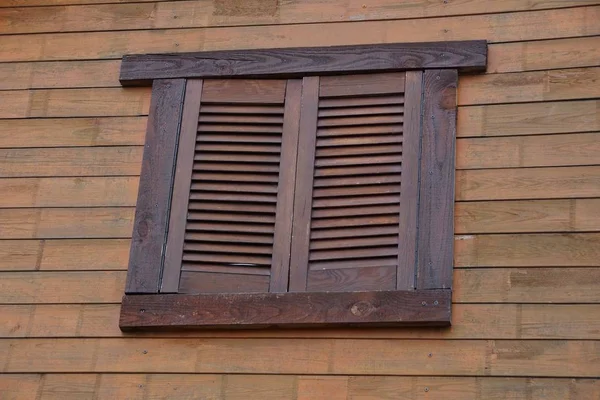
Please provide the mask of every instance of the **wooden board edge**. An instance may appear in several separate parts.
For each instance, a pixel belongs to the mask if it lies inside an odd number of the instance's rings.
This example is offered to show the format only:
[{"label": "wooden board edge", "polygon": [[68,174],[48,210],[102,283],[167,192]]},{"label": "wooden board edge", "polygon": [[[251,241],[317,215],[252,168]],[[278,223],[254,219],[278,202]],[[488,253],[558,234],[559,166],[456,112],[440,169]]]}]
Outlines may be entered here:
[{"label": "wooden board edge", "polygon": [[418,228],[417,271],[417,289],[448,289],[452,287],[454,236],[455,179],[457,100],[458,75],[456,70],[426,70],[423,77],[423,98],[420,183]]},{"label": "wooden board edge", "polygon": [[198,118],[200,110],[203,80],[188,79],[186,85],[183,108],[180,126],[179,140],[177,142],[176,156],[170,212],[160,292],[173,293],[178,293],[182,260],[190,190],[198,124]]},{"label": "wooden board edge", "polygon": [[142,165],[131,244],[125,293],[158,293],[163,265],[172,188],[176,147],[179,131],[184,93],[186,84],[184,79],[163,79],[154,81]]},{"label": "wooden board edge", "polygon": [[[322,75],[346,73],[367,73],[422,69],[456,69],[462,72],[484,72],[487,64],[487,42],[482,40],[412,43],[398,43],[340,46],[211,51],[192,53],[137,54],[123,56],[120,73],[120,83],[124,86],[148,86],[153,79],[178,78],[243,77],[262,78],[298,78],[307,75]],[[311,61],[318,56],[319,62]]]},{"label": "wooden board edge", "polygon": [[215,329],[296,328],[356,327],[451,326],[451,290],[418,290],[414,291],[317,292],[206,294],[190,295],[186,294],[124,295],[121,310],[119,327],[124,331],[140,329]]}]

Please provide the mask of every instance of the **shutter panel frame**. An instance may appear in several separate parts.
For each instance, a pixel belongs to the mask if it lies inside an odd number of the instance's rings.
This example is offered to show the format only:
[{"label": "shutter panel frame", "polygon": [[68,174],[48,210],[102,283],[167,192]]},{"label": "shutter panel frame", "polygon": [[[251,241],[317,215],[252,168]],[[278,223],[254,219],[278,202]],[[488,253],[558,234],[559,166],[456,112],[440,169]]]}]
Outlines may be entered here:
[{"label": "shutter panel frame", "polygon": [[[164,201],[165,185],[158,188],[163,195],[162,204],[155,195],[143,197],[154,176],[142,169],[134,235],[142,233],[149,209],[156,214],[158,231],[164,234],[151,244],[162,251],[157,258],[155,250],[140,257],[140,246],[132,245],[126,292],[122,304],[120,326],[122,330],[186,328],[230,328],[362,326],[450,326],[453,249],[454,157],[456,121],[456,89],[459,69],[450,63],[444,70],[382,71],[386,79],[369,89],[374,72],[354,76],[354,83],[344,89],[344,77],[310,76],[310,71],[300,80],[297,73],[276,75],[286,79],[282,119],[277,119],[267,104],[259,100],[262,83],[256,81],[257,92],[237,92],[235,101],[250,105],[262,113],[258,119],[243,111],[237,113],[239,124],[248,121],[265,124],[282,124],[280,141],[259,133],[251,148],[261,151],[247,160],[271,160],[274,149],[287,140],[288,148],[280,147],[275,226],[280,234],[274,235],[272,243],[279,256],[271,258],[268,288],[256,293],[226,292],[185,294],[179,287],[181,268],[177,269],[185,240],[183,231],[171,232],[170,228],[180,226],[183,219],[202,217],[211,208],[187,199],[185,193],[191,193],[192,180],[179,179],[177,170],[190,163],[190,148],[193,114],[200,117],[193,130],[201,130],[199,123],[214,126],[214,139],[200,140],[196,147],[221,151],[246,151],[237,134],[227,134],[212,116],[229,109],[219,101],[219,96],[237,85],[236,81],[214,83],[214,70],[204,76],[199,70],[186,76],[194,79],[178,79],[179,97],[162,108],[180,110],[167,117],[156,104],[164,104],[166,96],[154,89],[148,129],[146,152],[156,155],[156,128],[170,144],[159,157],[169,196]],[[365,220],[377,224],[393,222],[399,238],[394,250],[388,234],[376,232],[374,237],[327,234]],[[326,208],[312,209],[315,195],[318,199],[317,208],[342,199],[332,216],[342,223],[339,228],[327,225],[328,218],[316,225],[326,229],[325,242],[311,244],[312,214],[330,217]],[[208,231],[194,246],[201,252],[208,248],[241,251],[258,260],[265,251],[240,244],[201,242],[214,234]],[[319,281],[319,285],[307,286],[310,260],[326,260],[330,269],[317,274],[340,274],[340,281]],[[229,169],[216,173],[193,173],[208,180],[213,189],[226,188],[218,181],[243,183]],[[354,192],[376,196],[357,205],[342,198]],[[202,93],[204,86],[210,102],[207,117],[202,117]],[[403,92],[399,93],[388,83],[403,75]],[[275,182],[271,178],[235,187],[243,192],[245,187],[261,188],[261,182]],[[138,284],[139,276],[149,276],[150,290]],[[275,96],[276,87],[268,83],[267,96]],[[360,276],[372,281],[374,285],[360,286]],[[351,188],[352,182],[369,190],[362,192]],[[323,82],[327,88],[322,100],[318,100]],[[402,135],[402,142],[396,147],[394,135]],[[143,260],[150,261],[146,269],[138,267]],[[346,266],[342,260],[360,257]],[[219,273],[215,265],[207,279]],[[397,207],[394,218],[384,218]],[[234,273],[246,275],[241,265]],[[156,79],[156,88],[168,81]],[[380,158],[386,167],[380,170],[377,163]],[[319,142],[316,131],[325,132]],[[214,231],[215,240],[224,232]],[[363,163],[370,157],[372,162],[368,167]],[[391,203],[393,192],[400,197]],[[388,124],[402,124],[400,130]],[[315,160],[321,165],[315,174]],[[357,91],[368,97],[356,98]],[[365,139],[369,130],[375,135]],[[256,78],[249,74],[238,78]],[[341,164],[335,158],[346,157]],[[399,194],[393,187],[400,184]]]}]

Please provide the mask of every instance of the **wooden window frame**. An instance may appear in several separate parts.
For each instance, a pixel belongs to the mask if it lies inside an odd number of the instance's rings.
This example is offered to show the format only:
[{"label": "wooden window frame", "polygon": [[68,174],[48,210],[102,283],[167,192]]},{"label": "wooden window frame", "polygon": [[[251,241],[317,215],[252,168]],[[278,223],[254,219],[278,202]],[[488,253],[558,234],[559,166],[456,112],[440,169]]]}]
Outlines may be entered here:
[{"label": "wooden window frame", "polygon": [[[446,42],[250,50],[148,55],[127,55],[123,57],[120,79],[122,86],[153,86],[127,277],[126,290],[121,309],[120,326],[122,330],[145,328],[229,328],[354,326],[450,326],[451,310],[454,228],[454,186],[456,119],[456,90],[459,72],[485,72],[488,46],[485,41]],[[419,141],[404,144],[420,169],[405,181],[407,200],[415,202],[414,215],[407,214],[404,224],[417,232],[415,248],[400,255],[408,265],[414,265],[414,273],[398,275],[398,290],[361,292],[296,292],[272,293],[181,294],[161,289],[169,221],[181,217],[182,207],[170,207],[178,201],[174,185],[178,142],[181,129],[188,118],[197,118],[197,110],[186,111],[183,106],[186,87],[194,82],[188,78],[290,78],[327,75],[406,71],[417,70],[423,73],[407,73],[407,93],[417,93],[422,101],[409,117],[417,119]]]}]

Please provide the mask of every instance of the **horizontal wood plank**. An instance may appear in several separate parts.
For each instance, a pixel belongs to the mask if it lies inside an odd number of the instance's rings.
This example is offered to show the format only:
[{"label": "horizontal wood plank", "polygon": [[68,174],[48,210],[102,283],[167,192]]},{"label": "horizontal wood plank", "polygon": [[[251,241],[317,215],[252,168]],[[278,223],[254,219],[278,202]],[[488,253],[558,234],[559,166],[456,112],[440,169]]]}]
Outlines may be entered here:
[{"label": "horizontal wood plank", "polygon": [[561,38],[561,39],[494,44],[489,46],[487,73],[493,73],[512,72],[542,70],[560,68],[569,68],[597,66],[600,55],[600,36],[593,36],[589,37]]},{"label": "horizontal wood plank", "polygon": [[600,166],[584,166],[582,167],[514,168],[502,169],[464,170],[456,171],[456,201],[530,199],[546,199],[600,197]]},{"label": "horizontal wood plank", "polygon": [[600,278],[600,269],[596,268],[491,268],[487,269],[458,269],[454,271],[454,300],[458,302],[473,303],[506,302],[547,303],[575,303],[579,302],[596,303],[600,301],[600,294],[597,289],[597,283]]},{"label": "horizontal wood plank", "polygon": [[91,89],[69,89],[13,90],[0,91],[0,118],[19,118],[72,117],[121,116],[140,116],[148,114],[150,99],[150,88],[93,88]]},{"label": "horizontal wood plank", "polygon": [[[119,30],[159,29],[228,26],[257,25],[329,22],[364,20],[422,18],[437,16],[463,15],[550,9],[598,4],[598,1],[582,0],[569,0],[558,3],[547,1],[529,4],[514,0],[488,4],[483,0],[471,0],[465,3],[429,3],[425,0],[419,0],[409,5],[399,4],[391,0],[380,0],[364,8],[358,3],[334,4],[312,1],[292,1],[287,3],[267,2],[263,4],[259,2],[241,5],[224,2],[202,2],[202,13],[198,3],[193,1],[160,2],[153,4],[104,4],[73,7],[60,5],[34,8],[0,8],[0,19],[7,22],[0,26],[0,34]],[[94,3],[100,0],[62,0],[56,3]],[[44,0],[35,0],[30,2],[22,3],[11,1],[14,6],[29,6],[38,4]],[[119,3],[116,1],[103,1],[109,3]]]},{"label": "horizontal wood plank", "polygon": [[287,327],[372,326],[449,326],[451,315],[451,290],[395,291],[380,291],[324,292],[266,293],[225,293],[189,295],[176,294],[152,295],[130,295],[123,298],[119,325],[123,330],[184,328],[188,327],[228,329],[242,328]]},{"label": "horizontal wood plank", "polygon": [[143,146],[116,146],[114,147],[88,147],[68,148],[0,149],[0,177],[33,177],[82,176],[108,176],[131,175],[138,176],[140,172],[143,150]]},{"label": "horizontal wood plank", "polygon": [[[597,289],[597,283],[600,278],[600,268],[477,268],[475,269],[455,269],[453,278],[455,291],[453,295],[454,303],[600,303],[600,293]],[[125,278],[125,271],[63,271],[59,272],[0,272],[0,304],[84,303],[117,303],[121,301]],[[95,292],[90,287],[102,287]],[[63,290],[67,286],[69,290]]]},{"label": "horizontal wood plank", "polygon": [[103,207],[126,206],[135,207],[139,178],[135,176],[129,177],[71,177],[55,178],[51,177],[39,178],[10,178],[0,179],[0,192],[4,194],[0,198],[0,208],[51,207]]},{"label": "horizontal wood plank", "polygon": [[87,373],[65,374],[7,374],[0,377],[0,394],[10,399],[35,396],[38,400],[92,398],[97,400],[157,398],[168,400],[197,397],[211,399],[243,400],[260,389],[261,399],[268,400],[293,399],[306,400],[315,399],[390,400],[395,398],[416,399],[437,396],[446,400],[475,400],[483,398],[490,400],[505,400],[507,395],[514,400],[563,400],[570,397],[580,400],[595,400],[600,394],[600,382],[595,379],[487,377],[375,376],[281,375],[172,374],[91,374]]},{"label": "horizontal wood plank", "polygon": [[473,75],[461,77],[458,92],[458,105],[467,105],[524,102],[600,98],[600,67],[593,68],[582,68],[502,74]]},{"label": "horizontal wood plank", "polygon": [[[583,37],[511,43],[497,43],[488,45],[488,58],[487,73],[514,72],[597,66],[600,55],[600,35],[590,37]],[[119,74],[120,60],[91,60],[83,61],[28,62],[0,63],[0,90],[20,89],[74,88],[79,87],[120,87]],[[464,75],[457,90],[464,90],[464,81],[472,78]],[[480,78],[489,84],[494,78]],[[493,86],[494,90],[503,91],[501,87]],[[524,91],[520,91],[520,95],[529,95]],[[497,79],[510,81],[508,77]],[[449,2],[445,7],[451,6]]]},{"label": "horizontal wood plank", "polygon": [[539,377],[596,377],[600,372],[600,366],[597,362],[598,341],[535,340],[531,341],[500,340],[496,341],[476,340],[453,341],[415,340],[408,342],[388,340],[282,339],[214,339],[208,342],[189,339],[31,339],[27,340],[5,339],[0,344],[4,356],[1,365],[4,372],[99,372],[240,373],[286,374],[359,374],[430,375],[499,376],[528,376],[533,369]]},{"label": "horizontal wood plank", "polygon": [[0,209],[0,236],[4,239],[35,239],[58,238],[131,238],[135,208],[121,207],[119,208],[58,208]]},{"label": "horizontal wood plank", "polygon": [[[600,266],[600,233],[572,233],[548,234],[504,234],[482,235],[459,235],[455,237],[455,252],[454,257],[456,267],[538,267],[563,266],[584,267]],[[52,270],[119,269],[124,270],[126,266],[130,243],[128,239],[50,239],[46,240],[0,240],[0,270]],[[511,257],[506,257],[506,248],[511,248]]]},{"label": "horizontal wood plank", "polygon": [[546,167],[589,165],[600,165],[600,132],[592,133],[544,135],[509,137],[466,138],[456,140],[457,151],[456,164],[457,169],[507,168],[520,167]]},{"label": "horizontal wood plank", "polygon": [[[388,21],[362,21],[331,24],[305,24],[274,26],[181,29],[165,30],[37,34],[0,36],[0,61],[29,61],[121,58],[124,54],[204,51],[236,49],[338,45],[407,42],[413,42],[486,39],[490,43],[599,35],[600,27],[596,24],[600,11],[600,6],[574,7],[576,8],[467,16],[430,18],[427,22],[428,30],[416,30],[415,25],[421,22],[412,20]],[[553,29],[538,29],[542,25]],[[321,35],[325,29],[329,35]]]},{"label": "horizontal wood plank", "polygon": [[595,231],[600,230],[600,215],[597,211],[600,207],[600,199],[575,199],[571,200],[538,200],[474,202],[457,203],[455,207],[455,233],[460,234],[487,233],[513,233],[562,232]]},{"label": "horizontal wood plank", "polygon": [[[0,64],[0,90],[22,89],[74,88],[79,87],[115,87],[120,86],[118,78],[120,62],[116,60],[96,60],[83,62],[62,61],[56,62],[4,63]],[[29,15],[28,10],[19,14],[25,17]],[[54,20],[49,18],[48,23],[55,24]],[[0,14],[4,11],[0,7]]]},{"label": "horizontal wood plank", "polygon": [[[600,216],[596,211],[600,205],[600,198],[587,199],[484,201],[460,202],[455,204],[455,233],[460,234],[491,233],[532,233],[555,232],[592,232],[600,230]],[[10,208],[0,209],[0,231],[4,239],[95,238],[129,238],[131,234],[133,208],[126,207],[112,208],[50,208],[18,209]]]},{"label": "horizontal wood plank", "polygon": [[[256,77],[298,77],[311,74],[324,74],[360,72],[384,72],[407,68],[450,68],[462,70],[479,71],[485,70],[487,55],[487,43],[481,41],[449,41],[430,43],[396,43],[342,46],[314,47],[244,50],[232,50],[225,52],[202,52],[196,53],[129,55],[124,56],[121,66],[120,80],[123,85],[149,85],[152,79],[163,78],[183,78],[234,77],[242,75],[250,75]],[[322,96],[335,96],[340,94],[333,77],[334,82],[324,81],[320,92]],[[390,85],[397,86],[396,92],[402,92],[404,87],[403,75],[392,76],[388,77]]]},{"label": "horizontal wood plank", "polygon": [[[455,237],[455,249],[454,258],[456,267],[559,267],[563,266],[584,267],[600,267],[600,233],[575,233],[549,234],[503,234],[481,235],[460,235]],[[507,249],[510,249],[510,257],[506,256]]]},{"label": "horizontal wood plank", "polygon": [[0,240],[0,270],[15,270],[102,270],[126,270],[128,260],[130,243],[130,239],[59,239],[55,240]]},{"label": "horizontal wood plank", "polygon": [[88,146],[120,146],[143,145],[147,121],[147,117],[116,117],[114,118],[60,118],[20,119],[0,120],[0,148],[55,147]]},{"label": "horizontal wood plank", "polygon": [[121,304],[28,304],[24,305],[1,305],[0,310],[4,318],[4,323],[0,325],[0,337],[186,337],[224,337],[323,338],[408,339],[567,339],[596,340],[600,339],[600,304],[577,304],[559,305],[537,304],[453,304],[452,309],[452,327],[446,328],[407,329],[403,328],[377,329],[362,329],[352,328],[307,330],[303,329],[267,330],[228,330],[154,331],[131,333],[122,333],[118,326]]},{"label": "horizontal wood plank", "polygon": [[600,108],[600,100],[585,100],[581,101],[550,102],[515,104],[458,107],[457,135],[461,137],[496,136],[531,135],[577,132],[589,132],[600,131],[600,118],[598,117]]}]

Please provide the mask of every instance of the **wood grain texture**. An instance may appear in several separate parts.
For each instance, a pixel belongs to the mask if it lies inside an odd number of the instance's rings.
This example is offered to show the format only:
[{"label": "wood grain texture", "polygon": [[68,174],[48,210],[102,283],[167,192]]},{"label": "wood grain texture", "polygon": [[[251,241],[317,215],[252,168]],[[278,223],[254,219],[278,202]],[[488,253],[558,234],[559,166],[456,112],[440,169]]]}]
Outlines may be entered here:
[{"label": "wood grain texture", "polygon": [[163,266],[164,248],[167,233],[168,215],[175,161],[175,153],[184,96],[185,80],[155,80],[153,86],[153,92],[151,108],[146,136],[146,141],[141,173],[135,219],[133,229],[131,250],[126,289],[126,293],[156,293],[159,289],[161,270]]},{"label": "wood grain texture", "polygon": [[408,44],[374,44],[363,46],[340,46],[272,49],[155,55],[124,55],[121,67],[120,80],[123,85],[147,85],[152,79],[163,78],[185,78],[232,77],[246,75],[257,77],[300,77],[305,75],[342,73],[383,72],[401,69],[440,68],[452,68],[464,70],[485,70],[487,53],[486,41],[472,41],[468,42],[448,42]]},{"label": "wood grain texture", "polygon": [[421,166],[422,112],[424,91],[423,84],[423,73],[419,71],[410,71],[406,73],[405,104],[402,142],[403,150],[402,175],[400,198],[399,229],[398,244],[399,242],[398,264],[396,280],[396,287],[400,290],[413,290],[416,286],[419,206],[419,185]]},{"label": "wood grain texture", "polygon": [[[424,0],[416,1],[409,5],[399,4],[391,0],[381,0],[366,7],[355,1],[340,4],[320,2],[316,0],[303,2],[293,1],[286,3],[268,3],[252,2],[242,5],[225,1],[204,1],[200,3],[190,1],[152,2],[156,4],[140,4],[139,0],[126,2],[131,4],[117,4],[125,1],[102,1],[110,4],[95,4],[101,0],[59,0],[55,6],[46,0],[24,1],[9,1],[0,7],[27,7],[31,8],[0,8],[0,19],[7,22],[0,28],[0,34],[16,34],[20,33],[127,30],[259,25],[350,21],[361,20],[402,19],[459,15],[484,14],[497,12],[537,10],[599,4],[595,1],[577,0],[563,1],[559,3],[547,1],[530,4],[514,0],[489,5],[483,0],[474,0],[458,3],[428,3]],[[71,7],[57,4],[78,4],[89,4],[82,7]],[[31,7],[36,5],[46,5],[46,7]]]},{"label": "wood grain texture", "polygon": [[3,195],[0,199],[0,208],[56,207],[96,207],[135,206],[139,177],[45,177],[43,178],[12,178],[0,179],[0,191]]},{"label": "wood grain texture", "polygon": [[519,232],[526,233],[549,232],[588,232],[600,230],[600,215],[596,212],[600,206],[600,199],[574,199],[570,200],[534,200],[475,202],[457,203],[455,207],[455,233],[460,234],[487,233],[514,233]]},{"label": "wood grain texture", "polygon": [[0,149],[0,177],[42,177],[71,176],[116,176],[131,175],[135,176],[140,174],[140,162],[142,158],[142,146],[118,146],[116,147],[52,148],[30,148]]},{"label": "wood grain texture", "polygon": [[456,169],[463,169],[504,168],[527,167],[541,167],[591,165],[600,165],[600,131],[591,133],[545,135],[508,137],[468,138],[458,139],[456,143],[457,148]]},{"label": "wood grain texture", "polygon": [[[600,197],[600,166],[587,166],[579,167],[518,168],[487,169],[479,170],[461,170],[456,172],[456,201],[484,200],[544,199],[573,198],[583,198]],[[577,158],[577,153],[572,157]]]},{"label": "wood grain texture", "polygon": [[0,270],[86,270],[97,270],[101,269],[108,270],[126,270],[130,243],[130,239],[60,239],[56,240],[0,240]]},{"label": "wood grain texture", "polygon": [[448,400],[476,400],[482,398],[493,400],[504,400],[506,395],[515,400],[562,400],[570,397],[582,400],[595,400],[600,393],[600,385],[596,379],[538,378],[491,377],[365,376],[292,375],[178,374],[92,374],[88,373],[66,374],[55,373],[46,375],[32,373],[4,375],[0,377],[0,394],[10,399],[18,399],[24,396],[37,395],[40,400],[90,398],[105,400],[120,398],[134,399],[155,398],[170,400],[200,396],[207,399],[222,398],[233,400],[242,400],[260,390],[261,398],[268,400],[291,399],[307,400],[321,398],[336,400],[352,399],[363,400],[391,400],[400,396],[404,399],[422,399],[430,396],[441,396]]},{"label": "wood grain texture", "polygon": [[289,285],[291,249],[296,179],[297,162],[302,100],[302,80],[296,79],[287,81],[281,149],[281,159],[279,169],[277,197],[277,205],[275,219],[273,253],[271,264],[270,292],[287,292]]},{"label": "wood grain texture", "polygon": [[186,84],[179,136],[177,144],[173,185],[171,197],[170,214],[165,249],[165,256],[161,281],[160,292],[173,293],[178,292],[183,251],[186,221],[188,216],[188,207],[194,159],[194,153],[198,128],[198,116],[200,111],[203,80],[187,80]]},{"label": "wood grain texture", "polygon": [[150,91],[146,88],[125,89],[121,88],[94,88],[92,89],[53,89],[0,91],[0,118],[35,118],[58,117],[91,117],[114,116],[136,116],[147,115],[150,102]]},{"label": "wood grain texture", "polygon": [[[212,339],[209,344],[202,340],[186,339],[83,339],[79,340],[59,339],[6,339],[1,342],[4,357],[2,361],[3,371],[11,373],[38,372],[143,372],[195,373],[334,374],[372,375],[387,374],[415,376],[426,374],[442,376],[480,376],[484,374],[491,376],[526,376],[534,367],[540,375],[547,377],[596,377],[599,371],[597,360],[598,343],[593,341],[535,340],[530,341],[510,340],[487,341],[483,340],[450,341],[418,340],[399,342],[392,340],[339,340],[327,339]],[[376,356],[378,363],[372,361]]]},{"label": "wood grain texture", "polygon": [[[116,59],[128,54],[143,52],[148,53],[183,52],[284,47],[358,45],[377,43],[425,42],[487,39],[491,43],[599,35],[600,29],[596,23],[600,8],[595,6],[564,9],[492,14],[471,16],[430,18],[427,22],[428,30],[415,30],[416,20],[384,21],[360,21],[331,24],[298,24],[282,26],[265,26],[225,28],[103,32],[60,33],[0,36],[0,61],[32,61],[101,59]],[[548,26],[554,29],[538,29],[539,26]],[[325,28],[331,35],[321,35]]]},{"label": "wood grain texture", "polygon": [[193,327],[200,328],[249,328],[282,327],[372,326],[448,326],[450,322],[451,290],[422,291],[320,292],[236,294],[165,295],[125,296],[123,300],[119,325],[122,330],[144,328],[161,329]]},{"label": "wood grain texture", "polygon": [[566,38],[550,40],[495,44],[489,46],[487,72],[494,73],[528,71],[561,68],[569,68],[597,66],[600,55],[600,36]]},{"label": "wood grain texture", "polygon": [[46,208],[0,209],[0,236],[4,239],[38,239],[61,238],[130,238],[134,209],[129,207],[109,208],[97,207],[99,208]]},{"label": "wood grain texture", "polygon": [[147,117],[118,117],[114,118],[59,118],[37,119],[22,119],[0,120],[0,148],[55,147],[100,146],[132,146],[143,145],[145,129],[147,122]]},{"label": "wood grain texture", "polygon": [[[120,85],[118,79],[120,63],[115,60],[95,60],[93,61],[80,62],[74,61],[30,63],[18,63],[0,64],[0,90],[19,89],[41,89],[87,87],[116,87]],[[19,13],[25,16],[29,13]]]},{"label": "wood grain texture", "polygon": [[452,281],[454,214],[454,195],[456,116],[456,102],[457,72],[453,70],[426,70],[423,77],[423,96],[420,189],[419,196],[419,218],[416,280],[418,289],[452,288]]},{"label": "wood grain texture", "polygon": [[[491,44],[488,48],[488,62],[487,71],[492,73],[513,72],[597,66],[597,60],[600,55],[600,36],[575,38]],[[115,60],[91,60],[89,61],[27,62],[8,63],[0,64],[0,89],[35,89],[58,88],[91,87],[116,87],[121,86],[118,79],[120,62]],[[526,91],[519,90],[520,94],[529,95]],[[458,91],[463,90],[461,84]],[[497,85],[493,88],[501,90]],[[483,81],[495,80],[490,78]]]},{"label": "wood grain texture", "polygon": [[[454,281],[459,289],[454,290],[453,301],[458,303],[600,303],[600,295],[597,289],[597,282],[600,277],[600,269],[595,267],[583,268],[555,268],[534,267],[530,268],[492,268],[454,269]],[[0,303],[16,304],[67,303],[119,303],[122,298],[126,275],[125,271],[46,271],[42,272],[0,272],[1,284]],[[90,284],[94,287],[101,285],[103,289],[96,293],[90,293]],[[68,284],[69,291],[60,289]]]},{"label": "wood grain texture", "polygon": [[[488,62],[487,71],[491,73],[516,72],[597,66],[597,61],[600,56],[600,36],[593,36],[550,40],[492,44],[488,46]],[[35,89],[58,88],[91,87],[116,87],[121,86],[118,79],[120,62],[116,60],[91,60],[88,61],[28,62],[6,63],[0,64],[0,89]],[[462,90],[462,84],[457,89]],[[527,95],[526,91],[519,92]],[[495,86],[494,89],[502,89]]]},{"label": "wood grain texture", "polygon": [[551,102],[518,104],[460,107],[458,113],[457,132],[460,137],[498,136],[529,135],[580,132],[589,132],[600,131],[600,100],[585,100],[581,101]]},{"label": "wood grain texture", "polygon": [[319,77],[308,77],[303,79],[301,107],[302,111],[299,130],[298,148],[303,150],[298,152],[294,206],[292,241],[290,265],[289,285],[288,290],[292,292],[304,292],[307,286],[311,221],[313,190],[314,167],[315,161],[319,95]]},{"label": "wood grain texture", "polygon": [[316,330],[296,329],[274,330],[208,330],[146,331],[133,334],[121,332],[118,326],[120,311],[120,304],[22,304],[0,306],[4,321],[0,328],[0,337],[71,337],[75,338],[92,337],[144,337],[253,338],[265,337],[280,338],[397,339],[555,339],[596,340],[600,339],[599,304],[453,304],[452,309],[452,326],[441,328],[428,327],[419,329],[393,328],[382,329],[356,328],[325,328]]},{"label": "wood grain texture", "polygon": [[572,303],[577,302],[598,303],[600,299],[597,288],[597,283],[600,276],[600,270],[596,268],[490,268],[486,269],[461,269],[455,270],[455,280],[454,295],[455,301],[466,303],[493,302],[499,303],[508,302],[543,303]]},{"label": "wood grain texture", "polygon": [[[565,233],[563,234],[504,234],[482,235],[461,235],[455,237],[455,267],[542,267],[581,266],[600,267],[600,233]],[[506,249],[510,249],[511,257],[506,257]]]},{"label": "wood grain texture", "polygon": [[458,105],[468,105],[525,102],[561,100],[600,98],[600,67],[595,68],[578,68],[504,74],[475,75],[461,77],[458,95]]}]

